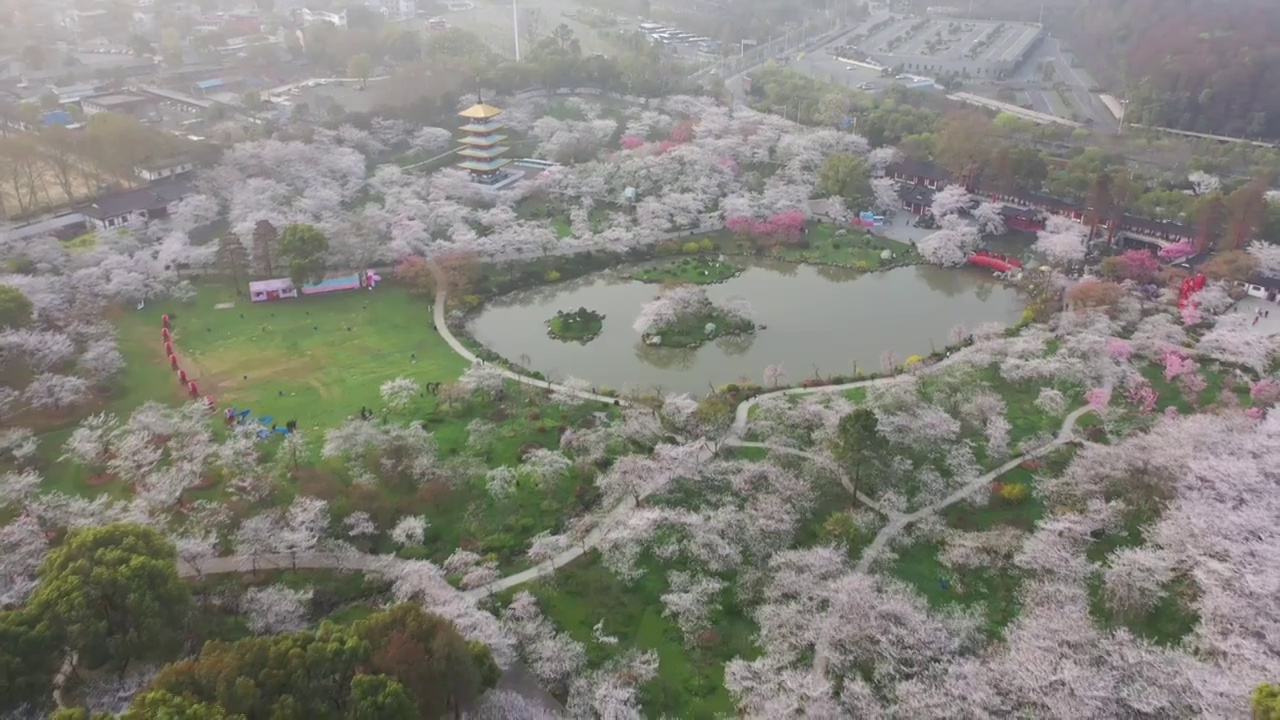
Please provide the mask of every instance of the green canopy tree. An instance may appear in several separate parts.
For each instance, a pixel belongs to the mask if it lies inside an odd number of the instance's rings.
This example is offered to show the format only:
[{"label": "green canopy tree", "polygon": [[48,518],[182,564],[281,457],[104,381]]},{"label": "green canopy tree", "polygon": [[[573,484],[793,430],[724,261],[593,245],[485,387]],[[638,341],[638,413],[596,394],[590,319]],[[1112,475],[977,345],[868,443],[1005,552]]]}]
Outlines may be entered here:
[{"label": "green canopy tree", "polygon": [[437,717],[460,713],[461,708],[478,697],[484,689],[495,684],[499,673],[488,649],[481,645],[468,643],[446,619],[426,612],[419,605],[403,603],[385,612],[369,617],[356,627],[357,634],[374,649],[371,661],[372,669],[397,680],[413,694],[425,717]]},{"label": "green canopy tree", "polygon": [[155,691],[139,695],[128,710],[120,716],[120,720],[148,720],[159,718],[166,720],[245,720],[245,716],[237,714],[228,714],[226,710],[218,705],[180,697],[166,691]]},{"label": "green canopy tree", "polygon": [[847,153],[837,153],[828,157],[819,173],[817,188],[820,193],[829,196],[838,196],[844,199],[847,208],[853,212],[870,206],[872,197],[869,172],[865,163],[860,157]]},{"label": "green canopy tree", "polygon": [[249,259],[248,251],[237,235],[229,234],[219,240],[217,251],[217,258],[220,265],[231,274],[236,291],[239,292],[241,275],[248,269]]},{"label": "green canopy tree", "polygon": [[1265,683],[1256,687],[1252,695],[1252,714],[1253,720],[1280,720],[1280,685]]},{"label": "green canopy tree", "polygon": [[52,681],[62,660],[62,645],[56,629],[48,622],[25,610],[0,611],[0,708],[12,708],[27,703],[38,703],[48,698],[52,690]]},{"label": "green canopy tree", "polygon": [[34,306],[22,291],[15,287],[8,285],[0,285],[0,328],[20,328],[25,327],[31,323],[34,312]]},{"label": "green canopy tree", "polygon": [[48,554],[38,572],[41,582],[31,597],[28,608],[31,614],[63,632],[67,647],[79,653],[80,659],[91,667],[106,665],[123,673],[132,661],[169,658],[180,648],[190,606],[190,591],[177,574],[175,547],[151,529],[129,524],[114,524],[71,532],[65,543]]},{"label": "green canopy tree", "polygon": [[418,720],[424,716],[420,711],[417,704],[401,683],[384,675],[358,675],[352,680],[351,693],[351,707],[347,715],[350,720]]},{"label": "green canopy tree", "polygon": [[272,258],[275,254],[279,238],[278,231],[272,223],[265,219],[256,222],[252,237],[252,252],[255,263],[266,278],[274,278]]},{"label": "green canopy tree", "polygon": [[206,644],[198,657],[168,665],[155,677],[150,690],[165,692],[197,702],[218,705],[230,715],[287,720],[339,719],[350,708],[351,680],[369,659],[370,647],[347,629],[326,623],[316,630],[247,639],[231,643],[214,641]]},{"label": "green canopy tree", "polygon": [[887,446],[885,438],[879,433],[877,417],[870,409],[859,408],[841,418],[831,448],[832,454],[848,474],[852,480],[855,497],[862,479],[864,469],[880,460]]},{"label": "green canopy tree", "polygon": [[362,87],[366,87],[368,78],[371,76],[373,69],[373,61],[370,55],[366,53],[361,53],[353,56],[349,59],[347,68],[348,76],[359,79]]},{"label": "green canopy tree", "polygon": [[[450,622],[413,604],[402,604],[347,628],[325,623],[315,630],[230,642],[207,642],[198,657],[167,665],[156,677],[148,692],[137,697],[131,709],[139,717],[168,717],[147,711],[151,706],[168,707],[176,697],[189,704],[193,714],[202,705],[217,706],[229,720],[240,717],[285,720],[367,720],[460,717],[460,710],[497,682],[499,671],[486,646],[464,640]],[[175,717],[205,720],[204,715],[192,714]],[[224,716],[210,715],[208,720],[223,720]]]},{"label": "green canopy tree", "polygon": [[290,277],[296,287],[300,288],[305,284],[322,280],[326,269],[325,256],[329,249],[329,240],[320,230],[310,224],[293,224],[286,227],[280,236],[278,254],[288,264]]}]

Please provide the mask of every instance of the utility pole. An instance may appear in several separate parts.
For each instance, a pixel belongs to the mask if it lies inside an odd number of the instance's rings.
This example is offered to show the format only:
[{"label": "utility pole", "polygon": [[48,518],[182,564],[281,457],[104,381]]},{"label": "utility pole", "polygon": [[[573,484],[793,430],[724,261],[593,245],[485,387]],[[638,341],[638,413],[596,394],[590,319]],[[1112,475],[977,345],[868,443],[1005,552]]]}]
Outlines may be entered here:
[{"label": "utility pole", "polygon": [[515,54],[515,58],[517,62],[521,61],[520,41],[519,32],[519,21],[517,0],[512,0],[513,16],[513,33]]}]

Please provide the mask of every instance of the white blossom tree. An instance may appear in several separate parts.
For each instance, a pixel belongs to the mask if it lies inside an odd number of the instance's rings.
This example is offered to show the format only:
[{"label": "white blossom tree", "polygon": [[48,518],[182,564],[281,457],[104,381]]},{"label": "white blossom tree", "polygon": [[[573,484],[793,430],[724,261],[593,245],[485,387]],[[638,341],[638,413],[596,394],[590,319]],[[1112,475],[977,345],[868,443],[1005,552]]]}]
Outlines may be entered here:
[{"label": "white blossom tree", "polygon": [[421,385],[415,380],[402,376],[382,383],[379,389],[380,395],[383,401],[390,410],[397,413],[403,412],[409,409],[422,392]]},{"label": "white blossom tree", "polygon": [[240,602],[240,609],[247,616],[250,628],[257,634],[275,634],[300,631],[308,626],[309,604],[315,591],[311,588],[303,589],[295,589],[279,584],[252,588],[245,592]]},{"label": "white blossom tree", "polygon": [[981,234],[986,235],[1003,235],[1006,231],[1004,218],[1001,212],[1002,206],[994,202],[984,201],[973,211],[973,217]]},{"label": "white blossom tree", "polygon": [[971,201],[971,194],[962,185],[949,185],[936,192],[930,207],[931,213],[940,223],[944,217],[956,215],[967,209]]}]

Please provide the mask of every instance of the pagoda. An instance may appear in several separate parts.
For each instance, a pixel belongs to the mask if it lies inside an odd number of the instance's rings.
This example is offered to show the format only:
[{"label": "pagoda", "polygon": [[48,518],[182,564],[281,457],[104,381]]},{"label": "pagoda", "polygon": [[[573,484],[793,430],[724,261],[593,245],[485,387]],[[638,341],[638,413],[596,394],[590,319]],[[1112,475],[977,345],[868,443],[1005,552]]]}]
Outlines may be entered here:
[{"label": "pagoda", "polygon": [[501,169],[512,161],[504,157],[510,148],[502,144],[508,137],[499,133],[506,126],[498,119],[503,110],[485,103],[478,97],[479,102],[458,114],[468,122],[459,128],[464,134],[460,141],[465,147],[456,153],[464,159],[457,166],[468,171],[475,182],[490,185],[498,184],[506,174]]}]

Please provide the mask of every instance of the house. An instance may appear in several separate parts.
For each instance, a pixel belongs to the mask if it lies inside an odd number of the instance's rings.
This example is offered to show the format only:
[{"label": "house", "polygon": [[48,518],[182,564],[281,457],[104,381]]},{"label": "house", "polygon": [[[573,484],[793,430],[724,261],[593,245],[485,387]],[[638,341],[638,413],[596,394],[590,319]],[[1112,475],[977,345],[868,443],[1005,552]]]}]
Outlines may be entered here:
[{"label": "house", "polygon": [[80,102],[86,117],[105,112],[112,112],[140,118],[154,114],[158,105],[154,98],[144,95],[129,93],[106,93],[82,98]]},{"label": "house", "polygon": [[171,177],[164,181],[144,187],[111,194],[100,197],[91,204],[79,210],[86,217],[91,228],[104,230],[116,228],[150,219],[166,217],[174,208],[177,203],[192,192],[192,182],[187,178]]},{"label": "house", "polygon": [[141,177],[149,182],[155,182],[166,178],[185,174],[195,169],[195,162],[189,156],[180,156],[173,158],[148,162],[135,168],[135,172]]},{"label": "house", "polygon": [[916,160],[908,158],[896,163],[889,164],[885,170],[886,175],[898,181],[939,190],[951,182],[951,174],[936,164],[926,161]]},{"label": "house", "polygon": [[1262,275],[1254,275],[1245,282],[1239,284],[1244,287],[1247,294],[1251,296],[1265,299],[1275,303],[1280,296],[1280,279],[1270,277]]},{"label": "house", "polygon": [[1157,241],[1151,244],[1162,245],[1193,240],[1196,236],[1196,230],[1191,226],[1175,221],[1150,219],[1126,213],[1119,218],[1113,225],[1112,229],[1114,233],[1127,235],[1139,240]]},{"label": "house", "polygon": [[1000,213],[1008,229],[1027,232],[1036,232],[1043,229],[1045,225],[1045,221],[1041,211],[1033,208],[1018,207],[1005,204],[1001,208]]},{"label": "house", "polygon": [[995,184],[980,179],[977,185],[977,192],[994,202],[999,202],[1020,208],[1027,208],[1068,217],[1078,222],[1084,221],[1086,207],[1081,202],[1059,198],[1041,193],[1023,190],[1005,190]]},{"label": "house", "polygon": [[926,186],[913,184],[904,184],[899,189],[899,196],[903,203],[903,208],[915,215],[923,215],[930,210],[935,194],[933,190]]}]

